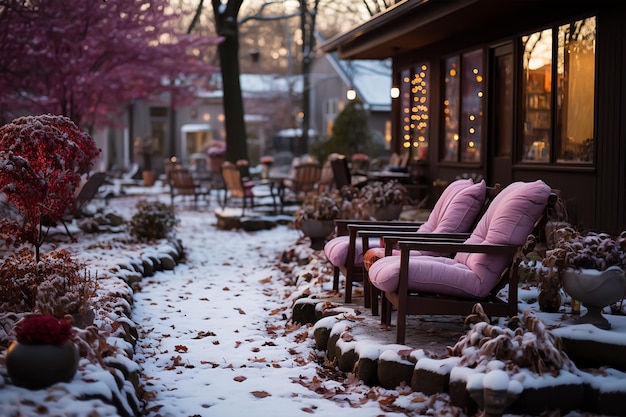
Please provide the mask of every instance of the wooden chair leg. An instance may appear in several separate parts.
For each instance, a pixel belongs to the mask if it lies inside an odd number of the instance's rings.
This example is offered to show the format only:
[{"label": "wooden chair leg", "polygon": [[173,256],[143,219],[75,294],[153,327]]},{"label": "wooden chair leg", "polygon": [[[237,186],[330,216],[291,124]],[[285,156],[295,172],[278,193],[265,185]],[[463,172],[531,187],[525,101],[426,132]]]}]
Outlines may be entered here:
[{"label": "wooden chair leg", "polygon": [[353,270],[353,274],[355,274],[356,281],[362,282],[364,295],[364,307],[371,308],[371,287],[367,276],[367,272],[362,264],[361,266],[356,266]]},{"label": "wooden chair leg", "polygon": [[340,270],[337,266],[333,266],[333,290],[338,292],[339,290],[339,280]]},{"label": "wooden chair leg", "polygon": [[370,287],[371,307],[372,315],[376,317],[379,313],[379,298],[381,293],[380,290],[372,285],[369,281],[368,277],[363,278],[368,280],[368,284]]},{"label": "wooden chair leg", "polygon": [[344,302],[347,304],[352,302],[352,284],[354,276],[354,265],[350,261],[350,256],[348,256],[348,261],[346,265],[345,278],[345,287]]},{"label": "wooden chair leg", "polygon": [[385,294],[381,292],[381,325],[391,327],[391,322],[392,304],[387,298]]},{"label": "wooden chair leg", "polygon": [[348,304],[352,302],[352,283],[351,279],[348,274],[347,274],[345,282],[345,290],[344,301],[347,305]]},{"label": "wooden chair leg", "polygon": [[367,278],[367,276],[363,267],[361,267],[362,269],[362,282],[364,294],[364,307],[369,308],[373,307],[372,306],[372,294],[371,296],[372,287]]}]

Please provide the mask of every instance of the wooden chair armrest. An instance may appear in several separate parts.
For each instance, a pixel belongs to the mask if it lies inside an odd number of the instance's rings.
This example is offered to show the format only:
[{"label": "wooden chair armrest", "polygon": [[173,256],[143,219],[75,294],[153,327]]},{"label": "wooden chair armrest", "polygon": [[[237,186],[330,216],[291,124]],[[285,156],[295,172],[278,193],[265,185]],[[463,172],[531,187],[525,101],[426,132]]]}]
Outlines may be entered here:
[{"label": "wooden chair armrest", "polygon": [[357,225],[368,226],[415,226],[416,228],[422,225],[422,222],[404,221],[389,221],[367,220],[345,219],[336,219],[334,220],[338,235],[347,235],[349,226],[357,227]]},{"label": "wooden chair armrest", "polygon": [[455,252],[468,253],[481,253],[497,255],[509,255],[513,256],[521,246],[513,245],[481,244],[468,244],[460,242],[445,242],[433,240],[401,240],[397,242],[402,255],[407,256],[412,250],[429,251],[447,253]]},{"label": "wooden chair armrest", "polygon": [[373,237],[380,237],[392,243],[396,243],[401,240],[416,240],[420,241],[425,240],[442,240],[455,242],[460,241],[464,241],[471,235],[468,233],[427,233],[429,232],[420,233],[407,228],[399,227],[395,229],[378,230],[374,229],[362,230],[357,231],[358,236],[366,238]]},{"label": "wooden chair armrest", "polygon": [[348,231],[350,235],[360,235],[366,233],[370,234],[370,237],[381,237],[385,235],[389,235],[399,233],[408,233],[413,232],[414,234],[418,233],[419,226],[417,225],[379,225],[357,224],[350,224],[348,227]]},{"label": "wooden chair armrest", "polygon": [[468,239],[471,233],[397,233],[392,235],[388,234],[383,236],[385,248],[385,256],[390,256],[394,247],[398,247],[399,241],[410,242],[436,242],[454,244],[461,243]]}]

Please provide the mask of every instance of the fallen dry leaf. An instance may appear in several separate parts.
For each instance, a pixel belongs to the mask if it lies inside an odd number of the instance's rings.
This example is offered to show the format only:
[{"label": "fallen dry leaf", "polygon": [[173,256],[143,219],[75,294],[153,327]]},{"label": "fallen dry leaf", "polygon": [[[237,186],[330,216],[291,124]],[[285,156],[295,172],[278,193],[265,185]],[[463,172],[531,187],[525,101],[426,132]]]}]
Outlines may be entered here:
[{"label": "fallen dry leaf", "polygon": [[258,281],[260,282],[258,283],[262,284],[266,284],[271,282],[272,278],[271,274],[270,276],[267,277]]},{"label": "fallen dry leaf", "polygon": [[265,391],[252,391],[251,393],[254,397],[259,398],[264,398],[272,395],[270,394]]}]

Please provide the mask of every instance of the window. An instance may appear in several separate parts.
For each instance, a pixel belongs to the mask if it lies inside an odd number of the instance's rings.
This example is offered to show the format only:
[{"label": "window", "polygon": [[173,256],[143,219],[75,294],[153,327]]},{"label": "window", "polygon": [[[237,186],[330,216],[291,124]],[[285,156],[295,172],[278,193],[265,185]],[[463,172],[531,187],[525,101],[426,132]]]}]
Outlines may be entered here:
[{"label": "window", "polygon": [[444,140],[445,151],[443,157],[444,161],[473,163],[480,162],[481,153],[483,106],[484,98],[483,55],[482,49],[448,58],[444,61],[444,96],[443,100]]},{"label": "window", "polygon": [[594,124],[595,38],[596,22],[594,16],[564,25],[531,34],[522,38],[523,54],[523,81],[524,115],[522,161],[530,163],[574,163],[589,164],[593,162],[594,140],[593,136]]},{"label": "window", "polygon": [[334,121],[338,114],[340,110],[340,102],[338,98],[330,98],[325,101],[324,106],[324,112],[323,117],[326,128],[325,133],[328,138],[332,135],[332,128],[334,124]]},{"label": "window", "polygon": [[161,155],[168,136],[168,107],[150,107],[150,125],[151,137],[153,140],[153,152],[159,155]]},{"label": "window", "polygon": [[426,159],[428,155],[429,117],[429,92],[428,65],[423,64],[411,69],[406,69],[401,72],[400,94],[399,98],[401,110],[401,144],[404,150],[408,152],[415,158],[422,159]]}]

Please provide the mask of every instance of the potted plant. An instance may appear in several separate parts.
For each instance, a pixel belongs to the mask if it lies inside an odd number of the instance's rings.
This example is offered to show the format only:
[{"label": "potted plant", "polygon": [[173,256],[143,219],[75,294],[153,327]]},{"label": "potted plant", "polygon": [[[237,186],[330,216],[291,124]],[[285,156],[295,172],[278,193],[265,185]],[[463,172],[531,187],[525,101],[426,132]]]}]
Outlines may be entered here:
[{"label": "potted plant", "polygon": [[301,230],[305,235],[310,237],[312,242],[311,247],[317,250],[322,248],[325,239],[334,232],[334,219],[364,219],[369,217],[366,207],[360,199],[358,189],[350,186],[345,186],[338,190],[308,193],[302,204],[294,214],[294,227]]},{"label": "potted plant", "polygon": [[548,268],[546,278],[553,286],[560,285],[573,298],[581,301],[588,311],[586,316],[578,321],[590,323],[602,328],[610,328],[610,324],[601,314],[602,308],[618,301],[626,296],[626,277],[624,273],[626,266],[626,232],[622,232],[618,237],[603,233],[590,232],[584,233],[579,232],[570,227],[566,227],[556,230],[555,235],[555,247],[547,252],[542,264]]},{"label": "potted plant", "polygon": [[152,165],[152,156],[158,149],[158,141],[155,139],[147,137],[137,137],[134,142],[135,153],[143,158],[142,174],[143,180],[145,186],[153,186],[156,180],[156,174],[153,170]]},{"label": "potted plant", "polygon": [[219,173],[221,169],[222,164],[226,161],[226,146],[225,142],[221,141],[212,141],[211,144],[207,150],[207,153],[209,157],[209,163],[211,172],[215,173]]},{"label": "potted plant", "polygon": [[364,205],[370,207],[370,216],[378,220],[394,220],[398,218],[403,206],[406,202],[408,198],[408,193],[406,187],[397,181],[394,180],[385,182],[376,181],[369,183],[362,187],[359,196]]},{"label": "potted plant", "polygon": [[14,329],[16,337],[7,350],[5,357],[7,373],[15,385],[31,389],[41,389],[58,382],[69,382],[74,376],[77,369],[79,357],[77,347],[72,341],[74,331],[70,323],[62,319],[60,320],[51,315],[32,315],[19,320]]},{"label": "potted plant", "polygon": [[262,166],[262,178],[266,180],[269,176],[269,171],[273,164],[274,164],[275,160],[272,156],[268,155],[267,155],[260,157],[260,162]]}]

